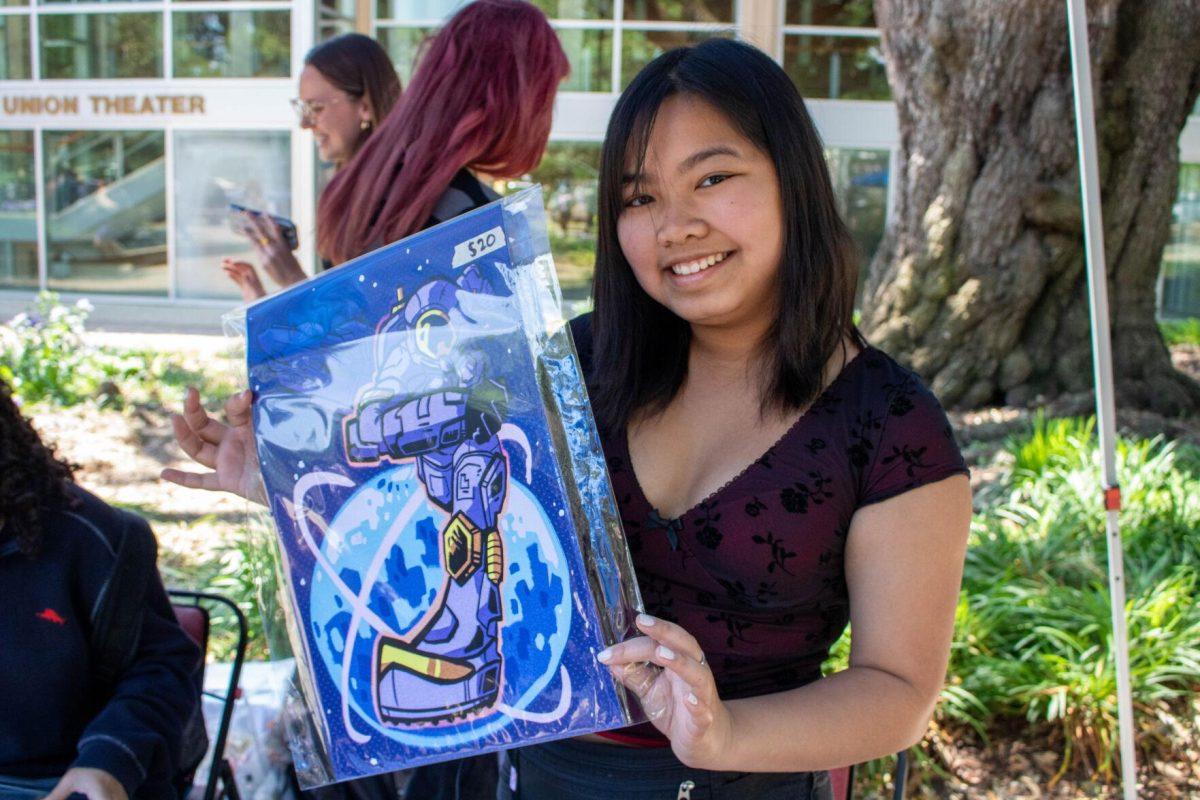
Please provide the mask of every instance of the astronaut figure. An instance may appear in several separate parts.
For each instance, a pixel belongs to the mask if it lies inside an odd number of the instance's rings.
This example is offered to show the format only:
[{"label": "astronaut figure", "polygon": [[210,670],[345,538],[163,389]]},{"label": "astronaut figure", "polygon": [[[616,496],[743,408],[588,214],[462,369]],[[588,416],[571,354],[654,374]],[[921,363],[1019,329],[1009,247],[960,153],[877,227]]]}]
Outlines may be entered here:
[{"label": "astronaut figure", "polygon": [[375,372],[373,382],[360,393],[355,412],[344,421],[344,441],[349,462],[360,464],[413,461],[430,500],[452,516],[441,532],[440,551],[445,580],[429,612],[403,637],[380,636],[375,644],[373,677],[380,720],[400,725],[456,718],[493,704],[499,694],[502,661],[497,645],[502,613],[500,589],[504,560],[497,520],[506,496],[508,466],[498,438],[504,403],[503,387],[485,377],[485,359],[464,340],[474,328],[486,332],[462,300],[493,293],[476,268],[468,267],[455,283],[440,279],[426,283],[381,322],[375,338]]}]

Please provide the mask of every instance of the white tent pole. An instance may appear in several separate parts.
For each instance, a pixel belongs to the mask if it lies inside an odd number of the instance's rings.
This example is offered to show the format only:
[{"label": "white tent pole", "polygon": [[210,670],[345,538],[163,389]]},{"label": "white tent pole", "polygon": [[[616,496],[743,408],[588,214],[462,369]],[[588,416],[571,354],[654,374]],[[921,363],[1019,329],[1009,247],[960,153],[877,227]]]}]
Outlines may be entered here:
[{"label": "white tent pole", "polygon": [[1090,308],[1099,438],[1103,461],[1103,482],[1107,537],[1114,658],[1116,662],[1122,779],[1125,800],[1137,798],[1137,778],[1134,745],[1134,725],[1125,606],[1126,598],[1122,543],[1119,526],[1121,500],[1116,468],[1115,410],[1106,270],[1091,70],[1084,0],[1067,0],[1075,105]]}]

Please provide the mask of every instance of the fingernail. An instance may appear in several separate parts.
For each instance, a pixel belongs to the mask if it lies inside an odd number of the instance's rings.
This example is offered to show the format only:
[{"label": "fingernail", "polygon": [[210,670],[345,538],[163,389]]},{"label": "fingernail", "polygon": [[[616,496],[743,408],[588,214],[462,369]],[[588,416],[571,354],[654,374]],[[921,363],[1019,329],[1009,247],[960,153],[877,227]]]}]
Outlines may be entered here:
[{"label": "fingernail", "polygon": [[660,657],[666,660],[674,660],[676,656],[670,649],[665,646],[661,645],[657,647],[657,652]]},{"label": "fingernail", "polygon": [[600,652],[597,656],[598,660],[603,663],[608,663],[611,659],[613,654],[611,648],[609,648]]},{"label": "fingernail", "polygon": [[647,614],[639,614],[637,618],[638,624],[649,628],[655,624],[655,618]]},{"label": "fingernail", "polygon": [[693,693],[689,692],[685,699],[687,700],[687,702],[693,705],[698,705],[698,700],[697,696]]}]

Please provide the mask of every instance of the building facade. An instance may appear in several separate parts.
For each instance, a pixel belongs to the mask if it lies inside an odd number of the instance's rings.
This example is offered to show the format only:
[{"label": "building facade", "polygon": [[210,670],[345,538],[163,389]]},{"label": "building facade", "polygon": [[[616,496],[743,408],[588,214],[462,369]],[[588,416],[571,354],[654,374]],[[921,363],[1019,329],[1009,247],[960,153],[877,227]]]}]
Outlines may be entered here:
[{"label": "building facade", "polygon": [[[101,321],[156,327],[213,329],[239,296],[219,268],[222,256],[252,258],[251,247],[228,226],[228,205],[233,202],[293,218],[300,229],[300,262],[315,264],[313,228],[317,189],[324,171],[289,106],[306,51],[317,41],[351,29],[373,34],[385,45],[406,82],[419,44],[462,0],[89,0],[0,0],[0,315],[12,314],[40,289],[91,297]],[[899,143],[895,110],[890,98],[870,0],[536,0],[556,27],[573,68],[558,97],[552,138],[544,161],[530,178],[544,185],[553,243],[566,297],[582,301],[590,285],[600,140],[617,95],[641,66],[666,49],[716,35],[748,39],[778,59],[805,96],[824,140],[839,199],[859,246],[869,256],[882,236],[890,206],[889,179]],[[1200,116],[1195,116],[1180,141],[1183,164],[1172,242],[1166,253],[1159,302],[1164,315],[1200,315]]]}]

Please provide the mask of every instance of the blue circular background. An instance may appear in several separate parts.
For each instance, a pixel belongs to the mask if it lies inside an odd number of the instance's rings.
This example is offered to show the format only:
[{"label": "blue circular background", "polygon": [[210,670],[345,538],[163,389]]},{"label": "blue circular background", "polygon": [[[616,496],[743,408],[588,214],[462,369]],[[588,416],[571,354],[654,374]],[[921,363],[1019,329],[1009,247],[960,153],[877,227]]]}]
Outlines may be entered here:
[{"label": "blue circular background", "polygon": [[[440,532],[450,516],[430,503],[411,463],[377,474],[350,497],[338,511],[320,548],[341,580],[355,593],[361,593],[363,578],[390,528],[414,494],[419,496],[416,509],[394,543],[368,594],[368,607],[401,636],[409,632],[432,604],[445,577],[439,554]],[[503,541],[505,566],[501,586],[503,614],[500,650],[503,662],[500,702],[517,709],[526,709],[556,675],[569,635],[572,605],[567,561],[550,520],[528,487],[510,478],[504,507],[497,522]],[[376,715],[370,685],[374,641],[379,634],[365,618],[360,620],[350,656],[349,701],[352,721],[365,721],[372,729],[402,743],[422,745],[434,736],[440,745],[474,741],[505,726],[511,719],[497,710],[451,724],[403,728],[381,724]],[[318,653],[335,686],[340,686],[344,650],[352,612],[351,605],[317,562],[311,578],[310,619]],[[339,717],[339,710],[328,708],[325,714]],[[367,733],[361,724],[354,724],[359,733]]]}]

